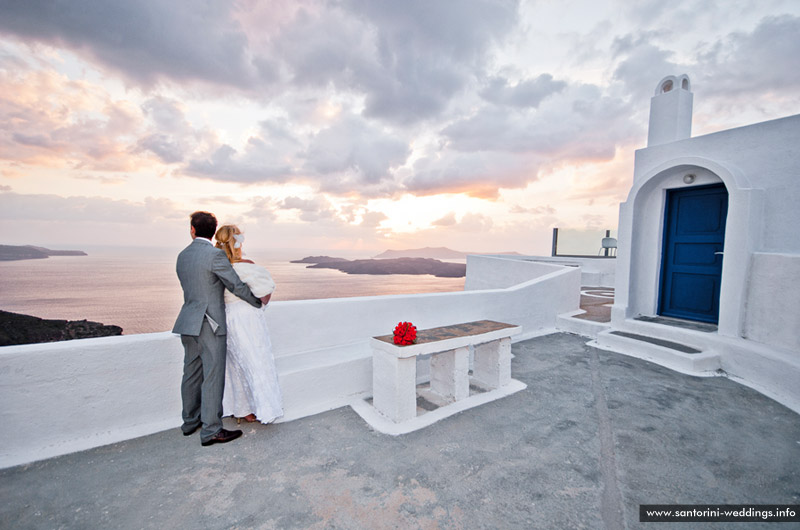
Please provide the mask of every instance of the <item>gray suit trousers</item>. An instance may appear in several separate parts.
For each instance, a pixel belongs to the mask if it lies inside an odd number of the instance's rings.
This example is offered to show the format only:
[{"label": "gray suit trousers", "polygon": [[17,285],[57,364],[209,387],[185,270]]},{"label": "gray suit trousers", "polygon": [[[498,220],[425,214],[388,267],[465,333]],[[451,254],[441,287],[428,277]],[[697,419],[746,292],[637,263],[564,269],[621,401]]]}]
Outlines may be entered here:
[{"label": "gray suit trousers", "polygon": [[184,370],[181,387],[183,407],[183,432],[189,432],[202,423],[200,434],[201,441],[207,441],[222,429],[222,401],[225,379],[226,357],[226,335],[215,335],[208,321],[204,319],[199,336],[180,335],[185,351]]}]

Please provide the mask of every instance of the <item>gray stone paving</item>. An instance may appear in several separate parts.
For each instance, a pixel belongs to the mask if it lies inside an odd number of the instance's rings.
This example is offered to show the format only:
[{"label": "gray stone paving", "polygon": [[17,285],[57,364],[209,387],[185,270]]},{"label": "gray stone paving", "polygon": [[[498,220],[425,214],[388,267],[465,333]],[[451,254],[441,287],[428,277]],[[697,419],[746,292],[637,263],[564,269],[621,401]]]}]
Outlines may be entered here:
[{"label": "gray stone paving", "polygon": [[[638,523],[639,504],[705,503],[800,504],[800,416],[773,401],[725,378],[694,378],[633,358],[584,346],[586,338],[559,333],[514,344],[513,377],[527,383],[527,390],[456,415],[417,432],[396,437],[375,433],[348,407],[285,424],[245,426],[245,437],[228,444],[202,448],[197,434],[185,439],[177,429],[109,446],[0,471],[0,528],[134,529],[139,528],[221,529],[226,528],[422,528],[509,529],[727,528],[726,523],[691,524]],[[790,528],[791,524],[738,524],[733,528]]]}]

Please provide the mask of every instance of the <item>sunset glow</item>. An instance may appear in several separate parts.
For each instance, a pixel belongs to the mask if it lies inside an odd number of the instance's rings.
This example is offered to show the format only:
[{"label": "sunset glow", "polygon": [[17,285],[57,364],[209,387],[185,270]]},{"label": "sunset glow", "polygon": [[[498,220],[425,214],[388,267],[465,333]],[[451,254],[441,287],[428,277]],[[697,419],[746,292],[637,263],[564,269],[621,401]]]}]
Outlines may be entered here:
[{"label": "sunset glow", "polygon": [[4,244],[182,246],[189,213],[200,208],[215,212],[221,222],[237,222],[248,232],[248,244],[263,248],[382,250],[436,245],[477,252],[548,253],[551,228],[613,229],[631,183],[634,151],[645,146],[650,97],[657,82],[666,75],[688,73],[694,86],[694,136],[793,114],[800,110],[800,4],[794,1],[708,3],[699,1],[635,4],[627,2],[428,1],[160,2],[4,3],[0,8],[0,219]]}]

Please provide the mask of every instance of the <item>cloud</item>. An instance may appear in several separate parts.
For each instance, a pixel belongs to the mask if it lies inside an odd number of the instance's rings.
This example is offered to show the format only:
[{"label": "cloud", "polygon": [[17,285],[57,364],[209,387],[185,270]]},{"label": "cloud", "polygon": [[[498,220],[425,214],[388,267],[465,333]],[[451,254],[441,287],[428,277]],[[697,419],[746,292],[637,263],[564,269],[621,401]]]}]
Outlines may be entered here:
[{"label": "cloud", "polygon": [[[751,31],[736,30],[707,41],[698,41],[691,53],[679,58],[670,46],[669,39],[675,33],[667,33],[663,30],[632,33],[617,37],[612,46],[612,53],[620,59],[614,70],[613,79],[622,83],[631,101],[646,101],[652,94],[657,82],[668,74],[688,73],[695,86],[702,86],[704,98],[730,102],[749,96],[757,100],[765,95],[793,98],[800,87],[800,69],[781,65],[792,65],[800,53],[800,41],[796,37],[800,31],[800,17],[787,15],[762,17]],[[669,15],[674,17],[676,13],[670,10]]]},{"label": "cloud", "polygon": [[205,158],[196,158],[191,160],[181,169],[182,173],[192,176],[221,181],[228,181],[245,183],[268,182],[285,182],[293,175],[293,169],[289,164],[283,163],[281,151],[273,144],[267,143],[264,139],[257,137],[251,137],[241,153],[229,145],[223,144],[217,147]]},{"label": "cloud", "polygon": [[[514,0],[489,1],[483,0],[427,2],[423,0],[401,2],[350,0],[327,4],[313,3],[305,4],[290,14],[283,13],[268,44],[268,52],[287,74],[291,84],[298,87],[334,87],[340,92],[349,92],[363,98],[364,116],[394,124],[409,124],[432,119],[439,115],[453,98],[469,85],[476,69],[488,62],[495,45],[505,40],[517,22],[518,2]],[[255,22],[245,23],[251,36],[254,32]]]},{"label": "cloud", "polygon": [[409,123],[432,118],[442,111],[453,96],[465,88],[472,76],[473,71],[490,58],[493,46],[505,40],[518,21],[518,1],[450,0],[434,2],[415,0],[400,3],[388,1],[353,0],[345,4],[355,16],[363,17],[372,26],[377,54],[377,67],[360,77],[360,87],[366,91],[365,115],[399,123]]},{"label": "cloud", "polygon": [[645,135],[640,123],[630,120],[631,112],[625,100],[606,93],[595,84],[569,85],[541,101],[538,108],[523,108],[486,104],[478,108],[473,115],[454,121],[440,131],[446,142],[443,148],[415,161],[412,175],[402,181],[408,190],[417,193],[465,192],[477,197],[496,198],[500,188],[519,188],[538,179],[542,169],[583,162],[609,161],[614,158],[618,148],[633,144]]},{"label": "cloud", "polygon": [[485,232],[491,229],[494,223],[492,219],[482,214],[474,213],[468,213],[463,215],[460,220],[457,221],[455,212],[450,212],[443,217],[432,222],[431,225],[435,227],[456,230],[462,232]]},{"label": "cloud", "polygon": [[432,225],[437,226],[443,227],[448,226],[453,226],[457,223],[455,215],[455,212],[450,212],[442,217],[432,222]]},{"label": "cloud", "polygon": [[462,217],[460,221],[456,226],[459,231],[479,233],[482,232],[486,232],[490,230],[494,224],[491,218],[483,214],[477,213],[467,213]]},{"label": "cloud", "polygon": [[499,188],[516,188],[527,182],[536,180],[539,166],[537,161],[533,158],[515,154],[491,152],[472,152],[462,153],[450,150],[424,157],[415,161],[411,175],[403,179],[402,183],[407,191],[420,195],[430,195],[440,193],[465,193],[472,197],[494,199],[498,197]]},{"label": "cloud", "polygon": [[276,202],[269,197],[254,197],[250,204],[250,208],[244,215],[248,217],[263,220],[272,221],[276,219],[275,209],[277,208]]},{"label": "cloud", "polygon": [[517,107],[538,107],[542,100],[555,93],[562,91],[568,85],[562,81],[554,81],[551,74],[542,74],[534,79],[525,79],[511,86],[508,79],[501,77],[494,77],[489,80],[487,87],[480,92],[481,96],[490,102]]},{"label": "cloud", "polygon": [[195,153],[179,171],[185,175],[227,182],[254,183],[283,183],[297,176],[295,155],[302,144],[293,134],[289,123],[281,119],[260,121],[258,132],[248,139],[241,151],[227,144],[219,144],[209,132],[202,138],[203,132],[193,131],[193,138],[201,140],[205,154]]},{"label": "cloud", "polygon": [[98,182],[105,184],[116,185],[125,183],[129,181],[129,177],[126,175],[104,175],[82,174],[75,174],[73,178]]},{"label": "cloud", "polygon": [[148,151],[156,155],[165,164],[181,163],[192,150],[191,146],[201,143],[204,138],[212,137],[212,134],[194,130],[186,118],[181,104],[174,100],[161,96],[148,99],[141,107],[144,116],[150,120],[150,133],[142,137],[137,141],[136,152]]},{"label": "cloud", "polygon": [[192,131],[185,115],[184,110],[180,102],[163,96],[157,96],[148,99],[142,105],[142,110],[152,121],[157,130],[167,133],[173,133],[186,134]]},{"label": "cloud", "polygon": [[[370,52],[370,29],[364,21],[352,16],[344,10],[336,6],[309,3],[298,8],[284,19],[271,35],[267,46],[271,47],[271,53],[281,61],[282,67],[286,68],[291,84],[300,87],[323,87],[332,82],[340,90],[346,90],[356,85],[358,77],[373,67]],[[253,26],[251,33],[263,32],[256,26],[267,18],[261,17],[249,24]]]},{"label": "cloud", "polygon": [[585,226],[585,230],[596,230],[596,231],[608,228],[605,217],[599,214],[583,214],[581,218],[583,226]]},{"label": "cloud", "polygon": [[362,214],[362,220],[360,224],[363,228],[378,228],[381,222],[385,220],[389,219],[384,213],[375,211],[368,211]]},{"label": "cloud", "polygon": [[62,223],[81,222],[91,222],[101,224],[116,223],[147,224],[163,220],[186,219],[186,211],[170,199],[165,198],[147,197],[141,202],[118,200],[101,197],[76,196],[66,197],[50,194],[23,194],[11,192],[9,187],[0,187],[0,219],[12,221],[45,221]]},{"label": "cloud", "polygon": [[129,83],[151,89],[164,84],[180,85],[197,81],[209,87],[232,88],[259,100],[284,89],[287,85],[301,87],[328,87],[356,93],[365,99],[364,115],[396,123],[411,123],[432,118],[444,110],[451,98],[464,89],[472,78],[474,69],[488,62],[495,46],[505,40],[517,23],[519,0],[444,0],[433,3],[421,0],[403,2],[350,0],[334,3],[311,2],[289,6],[276,1],[259,4],[239,4],[209,0],[197,2],[187,0],[99,3],[86,0],[77,0],[68,4],[28,2],[5,4],[0,19],[0,32],[31,42],[67,48],[104,69],[114,71]]},{"label": "cloud", "polygon": [[0,218],[8,220],[22,221],[27,220],[42,220],[62,222],[87,221],[107,223],[144,223],[153,219],[152,214],[164,204],[153,203],[149,206],[145,203],[137,203],[121,200],[115,200],[99,197],[64,197],[47,194],[33,194],[1,193],[0,198]]},{"label": "cloud", "polygon": [[391,170],[404,164],[411,151],[407,142],[383,130],[353,116],[346,116],[331,126],[314,135],[306,151],[301,156],[306,160],[305,169],[323,175],[341,174],[342,179],[330,178],[321,180],[321,189],[325,191],[351,192],[364,185],[375,185],[392,177]]},{"label": "cloud", "polygon": [[552,215],[556,213],[556,210],[552,207],[548,205],[546,206],[539,206],[531,208],[526,208],[516,204],[511,207],[510,212],[516,214],[531,214],[535,216],[546,215]]},{"label": "cloud", "polygon": [[138,110],[126,101],[114,101],[106,92],[87,82],[70,80],[51,71],[17,70],[0,70],[0,129],[5,133],[0,136],[0,158],[30,164],[56,166],[71,166],[75,168],[111,171],[129,171],[141,165],[141,160],[129,151],[129,138],[138,136],[144,124]]},{"label": "cloud", "polygon": [[16,142],[24,146],[37,147],[48,149],[56,149],[59,147],[50,137],[43,134],[28,135],[20,133],[12,133],[12,139]]},{"label": "cloud", "polygon": [[164,79],[181,81],[198,80],[225,86],[250,87],[257,83],[263,61],[253,60],[247,46],[247,39],[239,24],[232,16],[232,4],[210,0],[197,2],[184,0],[169,2],[150,0],[135,2],[96,2],[89,0],[77,0],[66,3],[40,2],[5,2],[0,19],[0,31],[28,40],[71,49],[110,70],[116,71],[131,83],[152,86]]},{"label": "cloud", "polygon": [[187,217],[184,209],[171,200],[167,198],[146,197],[144,201],[144,206],[148,219],[152,220],[157,219],[179,219],[183,220]]},{"label": "cloud", "polygon": [[698,52],[697,63],[703,65],[698,80],[702,85],[706,94],[715,96],[751,94],[755,97],[761,96],[765,93],[795,96],[800,86],[800,68],[779,66],[794,64],[800,55],[800,17],[788,15],[764,17],[751,33],[736,31],[719,40],[709,44]]},{"label": "cloud", "polygon": [[672,51],[660,48],[649,42],[647,35],[640,36],[627,35],[616,39],[613,47],[616,54],[624,58],[618,63],[613,74],[614,79],[622,83],[625,88],[625,94],[633,101],[639,101],[645,104],[653,94],[656,84],[666,75],[683,73],[685,68],[671,61]]},{"label": "cloud", "polygon": [[329,201],[321,197],[316,197],[312,199],[303,199],[294,195],[283,200],[279,205],[283,209],[299,211],[299,218],[303,221],[310,222],[314,222],[325,219],[333,219],[335,215],[335,211],[333,210]]},{"label": "cloud", "polygon": [[537,109],[519,110],[486,105],[472,116],[457,121],[442,129],[442,135],[451,141],[448,146],[459,151],[489,151],[536,154],[551,160],[588,160],[607,159],[612,157],[617,145],[628,141],[641,130],[629,120],[630,111],[625,101],[603,93],[601,88],[595,85],[584,84],[571,86],[556,97],[551,97]]},{"label": "cloud", "polygon": [[159,133],[155,133],[140,139],[137,146],[142,150],[147,150],[157,155],[162,162],[167,164],[181,162],[184,157],[183,149],[181,145],[175,142],[173,138],[165,134]]}]

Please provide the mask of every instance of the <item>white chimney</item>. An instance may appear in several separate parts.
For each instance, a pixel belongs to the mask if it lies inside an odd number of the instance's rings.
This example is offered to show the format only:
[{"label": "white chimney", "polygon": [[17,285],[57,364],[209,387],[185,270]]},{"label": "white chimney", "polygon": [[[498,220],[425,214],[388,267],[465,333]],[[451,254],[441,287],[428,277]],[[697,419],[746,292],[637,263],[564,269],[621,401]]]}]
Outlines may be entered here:
[{"label": "white chimney", "polygon": [[659,82],[651,101],[648,137],[647,146],[663,144],[691,137],[691,129],[693,97],[688,76],[684,74],[679,76],[668,76]]}]

